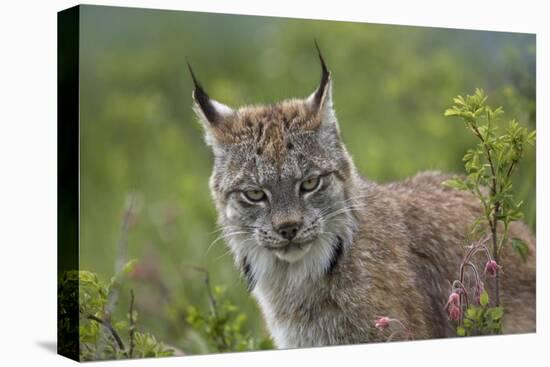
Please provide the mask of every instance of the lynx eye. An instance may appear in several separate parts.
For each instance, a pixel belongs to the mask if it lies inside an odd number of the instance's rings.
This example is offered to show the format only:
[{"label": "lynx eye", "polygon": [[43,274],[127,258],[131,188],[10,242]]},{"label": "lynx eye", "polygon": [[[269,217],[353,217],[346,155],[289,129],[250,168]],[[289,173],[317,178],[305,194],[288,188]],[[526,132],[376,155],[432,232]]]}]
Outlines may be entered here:
[{"label": "lynx eye", "polygon": [[304,180],[301,184],[299,189],[303,192],[311,192],[318,188],[321,182],[321,178],[318,176]]},{"label": "lynx eye", "polygon": [[266,195],[264,191],[260,190],[247,190],[249,191],[245,191],[242,193],[245,198],[249,201],[254,202],[259,202],[265,199]]}]

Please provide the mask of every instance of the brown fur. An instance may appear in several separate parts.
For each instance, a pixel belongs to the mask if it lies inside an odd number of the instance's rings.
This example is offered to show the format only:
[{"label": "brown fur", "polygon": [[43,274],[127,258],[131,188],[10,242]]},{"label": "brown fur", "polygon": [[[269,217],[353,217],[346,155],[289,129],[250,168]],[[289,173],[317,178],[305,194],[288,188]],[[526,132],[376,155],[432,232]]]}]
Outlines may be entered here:
[{"label": "brown fur", "polygon": [[[451,290],[450,282],[458,277],[459,266],[468,242],[466,236],[472,223],[481,213],[478,200],[470,194],[443,186],[442,182],[451,177],[434,172],[420,174],[404,182],[385,185],[370,184],[360,190],[368,193],[362,201],[368,206],[356,213],[360,223],[352,245],[344,254],[333,272],[309,286],[315,289],[315,298],[307,292],[299,292],[284,285],[277,287],[271,299],[276,314],[274,318],[293,324],[301,324],[302,328],[318,335],[322,345],[384,341],[386,337],[373,327],[373,321],[377,316],[386,315],[403,321],[411,330],[415,339],[436,338],[455,336],[456,332],[444,309],[445,304]],[[509,247],[502,253],[501,298],[505,311],[503,323],[504,333],[526,333],[536,331],[536,318],[535,239],[524,224],[517,222],[510,226],[510,237],[520,238],[528,244],[530,252],[526,264]],[[486,277],[485,283],[488,293],[494,294],[494,278]],[[478,268],[482,273],[485,260],[481,254],[477,259]],[[402,338],[399,334],[395,340]]]},{"label": "brown fur", "polygon": [[[330,77],[322,60],[323,68],[322,84],[308,99],[283,101],[272,105],[244,107],[235,111],[211,101],[196,81],[196,109],[205,128],[207,141],[214,150],[214,167],[210,182],[222,226],[232,253],[260,304],[271,333],[278,347],[297,347],[382,341],[386,338],[374,326],[374,318],[384,315],[401,320],[409,327],[416,339],[456,336],[454,323],[449,320],[444,307],[451,290],[451,282],[457,278],[472,224],[482,214],[479,200],[470,193],[445,187],[442,182],[451,176],[433,172],[422,173],[402,182],[381,185],[361,178],[342,141],[332,102]],[[510,225],[510,238],[519,238],[527,244],[530,253],[525,264],[507,243],[501,255],[501,299],[504,310],[504,333],[534,332],[536,327],[535,237],[523,223],[515,222]],[[295,240],[285,242],[277,232],[278,223],[291,220],[301,225]],[[310,174],[318,174],[323,184],[317,191],[305,194],[298,188]],[[255,203],[246,200],[244,194],[251,186],[266,193],[265,199]],[[284,246],[298,254],[294,259],[273,251],[273,246]],[[484,277],[485,286],[491,297],[494,293],[494,278]],[[475,259],[478,271],[483,272],[486,259],[480,255]]]},{"label": "brown fur", "polygon": [[286,156],[287,150],[292,148],[285,137],[296,132],[315,130],[320,125],[320,119],[313,111],[298,100],[286,100],[281,103],[265,106],[248,106],[240,108],[235,114],[227,118],[225,123],[217,125],[212,130],[217,140],[224,144],[237,144],[255,139],[258,154],[280,163]]}]

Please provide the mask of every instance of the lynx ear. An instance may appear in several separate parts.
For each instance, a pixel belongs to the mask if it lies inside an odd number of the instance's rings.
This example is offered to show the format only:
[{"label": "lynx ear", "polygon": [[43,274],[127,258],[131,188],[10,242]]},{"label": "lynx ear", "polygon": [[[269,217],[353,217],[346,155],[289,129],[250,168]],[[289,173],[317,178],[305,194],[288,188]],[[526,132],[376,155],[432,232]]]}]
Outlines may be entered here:
[{"label": "lynx ear", "polygon": [[319,87],[308,97],[306,101],[314,112],[321,114],[322,124],[335,122],[332,99],[332,85],[331,74],[327,67],[318,45],[316,41],[315,43],[321,65],[322,72],[321,75],[321,79]]},{"label": "lynx ear", "polygon": [[229,107],[210,98],[207,93],[206,93],[197,79],[189,63],[188,66],[194,85],[194,90],[192,95],[195,103],[194,109],[206,129],[214,128],[223,123],[225,118],[232,114],[233,110]]}]

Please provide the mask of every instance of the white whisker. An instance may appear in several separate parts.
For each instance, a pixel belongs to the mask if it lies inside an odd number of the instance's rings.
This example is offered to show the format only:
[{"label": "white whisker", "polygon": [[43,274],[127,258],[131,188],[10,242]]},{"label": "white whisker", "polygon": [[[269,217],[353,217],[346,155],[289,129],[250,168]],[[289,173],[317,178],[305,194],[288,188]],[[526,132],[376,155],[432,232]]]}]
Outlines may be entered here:
[{"label": "white whisker", "polygon": [[321,216],[322,220],[327,220],[337,215],[349,212],[358,210],[366,207],[366,205],[362,204],[358,204],[356,205],[352,205],[341,208],[329,213],[327,213]]},{"label": "white whisker", "polygon": [[249,232],[245,231],[239,231],[237,232],[232,232],[223,234],[220,236],[219,236],[213,241],[211,243],[208,247],[205,254],[208,254],[210,250],[214,245],[216,243],[223,239],[229,238],[240,234],[250,234]]}]

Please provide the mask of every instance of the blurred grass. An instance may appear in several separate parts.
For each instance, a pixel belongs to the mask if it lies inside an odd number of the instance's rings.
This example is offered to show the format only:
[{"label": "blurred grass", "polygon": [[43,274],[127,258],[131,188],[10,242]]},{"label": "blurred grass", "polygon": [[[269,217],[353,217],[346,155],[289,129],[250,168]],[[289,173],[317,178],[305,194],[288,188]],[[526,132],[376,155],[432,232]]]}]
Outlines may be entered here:
[{"label": "blurred grass", "polygon": [[[535,35],[320,21],[120,8],[83,6],[81,15],[81,202],[80,267],[111,276],[114,267],[115,251],[126,195],[135,192],[141,205],[129,236],[130,257],[140,258],[152,275],[133,284],[142,325],[163,340],[186,351],[207,352],[203,342],[185,323],[181,312],[187,304],[206,305],[207,299],[200,275],[193,272],[187,264],[202,266],[210,270],[213,283],[227,286],[227,295],[248,315],[247,326],[256,334],[264,333],[260,313],[243,285],[222,240],[206,251],[217,236],[215,224],[216,214],[208,188],[212,156],[203,143],[201,130],[192,113],[192,85],[185,66],[186,60],[190,61],[211,97],[233,106],[309,95],[317,85],[320,71],[312,40],[318,40],[333,75],[335,105],[345,141],[363,175],[379,182],[399,180],[423,170],[462,172],[462,155],[474,142],[460,122],[443,118],[443,112],[455,95],[473,92],[476,87],[485,89],[493,106],[502,105],[508,113],[506,118],[516,117],[524,124],[535,127]],[[535,151],[529,148],[525,161],[516,176],[516,187],[519,197],[525,201],[526,222],[535,230]]]}]

